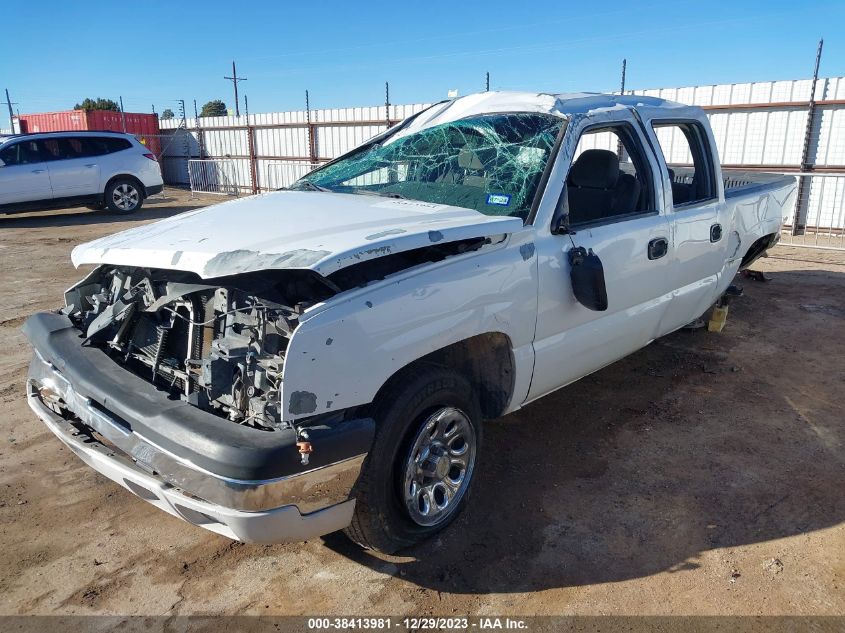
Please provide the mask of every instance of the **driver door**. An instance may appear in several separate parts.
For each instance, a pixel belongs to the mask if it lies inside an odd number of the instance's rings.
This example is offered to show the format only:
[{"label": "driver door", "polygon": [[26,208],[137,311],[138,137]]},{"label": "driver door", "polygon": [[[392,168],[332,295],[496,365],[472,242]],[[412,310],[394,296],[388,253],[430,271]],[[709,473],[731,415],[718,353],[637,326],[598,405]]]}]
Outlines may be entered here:
[{"label": "driver door", "polygon": [[[659,168],[643,137],[638,123],[629,112],[585,116],[571,122],[559,156],[557,161],[565,161],[565,168],[553,171],[564,175],[565,185],[561,195],[566,197],[572,234],[553,235],[548,224],[536,227],[539,268],[538,316],[535,339],[535,368],[527,400],[533,400],[601,368],[648,344],[656,337],[672,295],[669,265],[673,246],[670,228],[657,192]],[[576,246],[591,250],[600,258],[603,266],[608,302],[607,310],[599,312],[586,308],[575,299],[571,284],[568,251]]]}]

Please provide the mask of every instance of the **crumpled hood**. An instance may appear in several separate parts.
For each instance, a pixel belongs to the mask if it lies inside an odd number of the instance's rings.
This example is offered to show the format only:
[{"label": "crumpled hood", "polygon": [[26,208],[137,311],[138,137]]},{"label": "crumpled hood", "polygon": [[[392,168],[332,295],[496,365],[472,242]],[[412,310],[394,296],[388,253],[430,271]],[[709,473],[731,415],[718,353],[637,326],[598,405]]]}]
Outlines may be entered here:
[{"label": "crumpled hood", "polygon": [[70,255],[74,264],[107,264],[190,271],[205,279],[267,269],[310,269],[325,275],[353,264],[390,254],[427,246],[434,243],[511,233],[524,225],[520,218],[487,216],[474,210],[432,203],[374,196],[312,192],[282,191],[230,201],[189,212],[77,246]]}]

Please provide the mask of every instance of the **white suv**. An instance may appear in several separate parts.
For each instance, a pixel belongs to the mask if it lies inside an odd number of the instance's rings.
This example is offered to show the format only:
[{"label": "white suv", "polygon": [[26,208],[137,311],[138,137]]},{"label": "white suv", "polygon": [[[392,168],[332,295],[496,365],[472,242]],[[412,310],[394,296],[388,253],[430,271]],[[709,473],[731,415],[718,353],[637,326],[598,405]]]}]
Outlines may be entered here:
[{"label": "white suv", "polygon": [[112,132],[57,132],[6,136],[0,136],[0,213],[19,212],[80,205],[95,209],[107,209],[115,213],[128,214],[138,210],[146,197],[163,191],[163,182],[157,158],[132,135]]}]

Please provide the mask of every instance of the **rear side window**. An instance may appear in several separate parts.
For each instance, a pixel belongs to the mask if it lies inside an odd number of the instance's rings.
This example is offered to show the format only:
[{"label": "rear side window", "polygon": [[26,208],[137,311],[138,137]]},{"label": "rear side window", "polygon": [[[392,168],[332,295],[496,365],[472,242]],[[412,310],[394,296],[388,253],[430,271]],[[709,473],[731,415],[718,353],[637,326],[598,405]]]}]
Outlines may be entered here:
[{"label": "rear side window", "polygon": [[6,166],[29,164],[40,162],[44,159],[41,156],[41,149],[36,141],[22,141],[7,147],[0,151],[0,158]]},{"label": "rear side window", "polygon": [[100,137],[85,137],[82,141],[87,156],[97,156],[107,154],[110,152],[109,147],[104,138]]},{"label": "rear side window", "polygon": [[711,154],[704,129],[698,122],[654,121],[652,124],[672,182],[672,201],[675,208],[700,204],[714,199],[718,196],[714,175]]},{"label": "rear side window", "polygon": [[74,139],[81,142],[83,155],[88,156],[98,156],[112,153],[128,149],[133,146],[128,139],[115,137],[99,137],[87,136]]},{"label": "rear side window", "polygon": [[133,146],[128,139],[113,137],[98,137],[97,140],[101,141],[105,144],[107,151],[106,153],[112,153],[128,149]]}]

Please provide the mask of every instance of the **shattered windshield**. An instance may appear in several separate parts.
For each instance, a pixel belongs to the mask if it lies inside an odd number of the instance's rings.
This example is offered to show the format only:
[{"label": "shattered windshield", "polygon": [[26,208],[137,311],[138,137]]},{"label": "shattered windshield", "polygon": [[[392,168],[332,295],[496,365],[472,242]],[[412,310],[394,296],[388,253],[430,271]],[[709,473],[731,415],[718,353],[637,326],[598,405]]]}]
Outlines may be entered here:
[{"label": "shattered windshield", "polygon": [[481,115],[441,124],[365,147],[301,179],[290,188],[298,190],[320,190],[341,193],[365,194],[412,199],[473,209],[487,215],[527,217],[542,174],[564,121],[561,117],[539,113],[502,113]]}]

